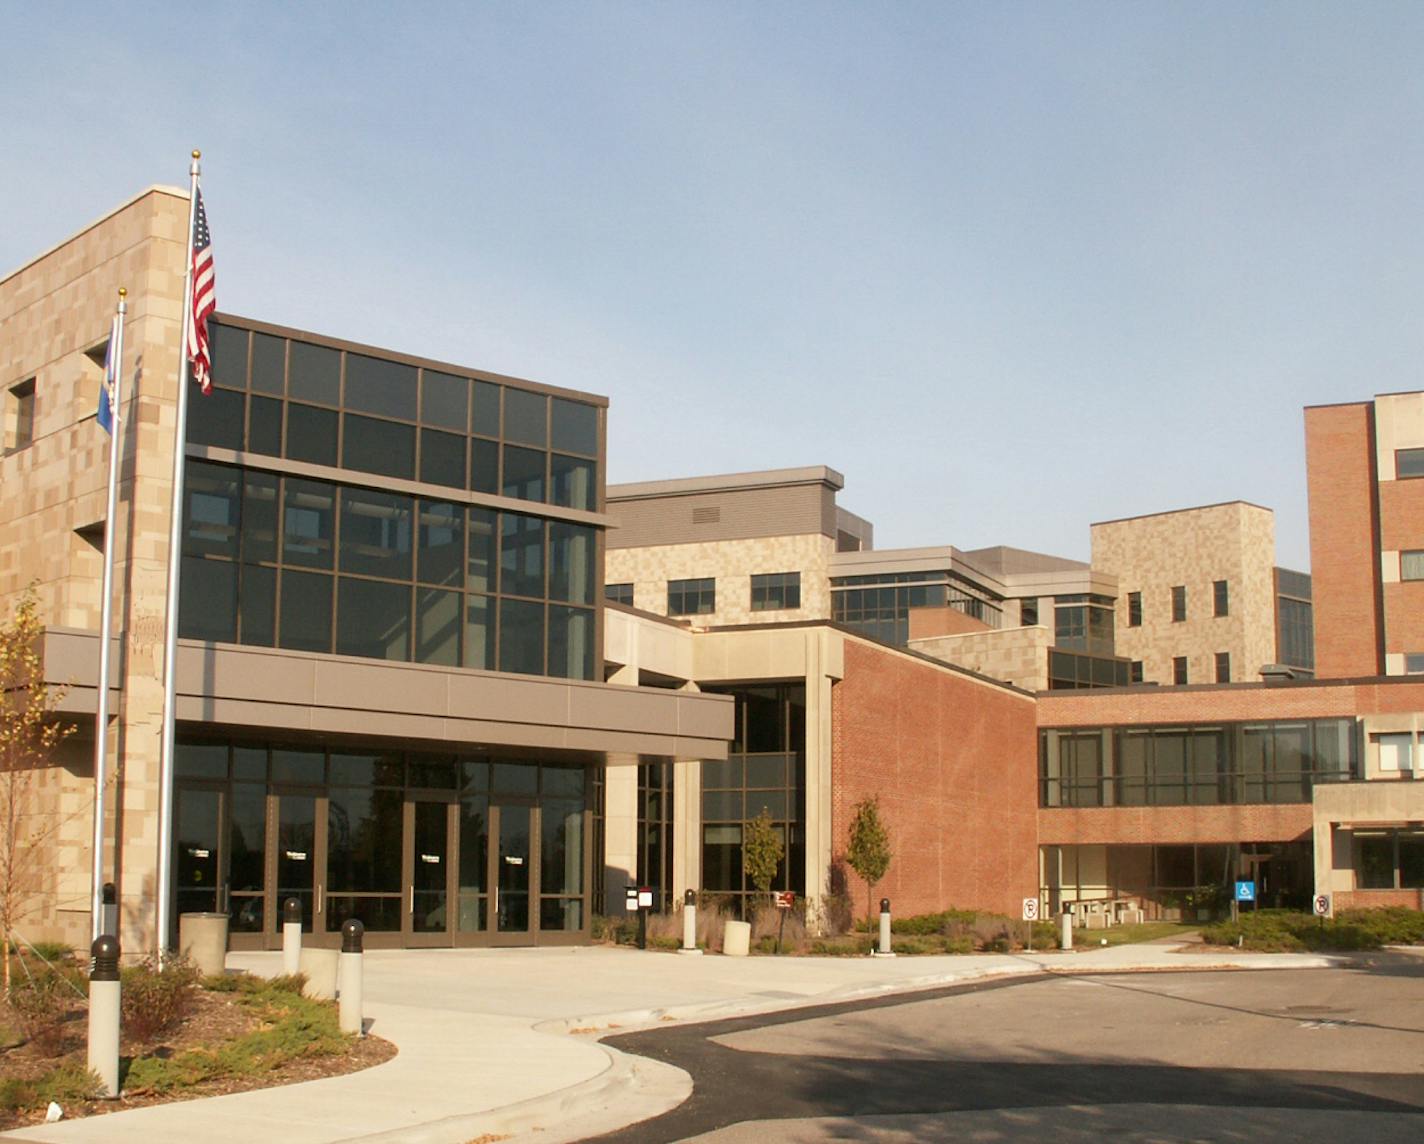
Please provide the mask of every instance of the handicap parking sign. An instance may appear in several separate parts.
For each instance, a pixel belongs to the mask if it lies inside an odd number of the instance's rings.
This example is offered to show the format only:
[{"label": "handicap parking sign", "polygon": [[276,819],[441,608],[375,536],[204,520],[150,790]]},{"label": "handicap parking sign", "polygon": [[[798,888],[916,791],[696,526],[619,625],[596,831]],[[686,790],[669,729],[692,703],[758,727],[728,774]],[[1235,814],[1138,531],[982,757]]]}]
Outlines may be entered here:
[{"label": "handicap parking sign", "polygon": [[1235,899],[1239,902],[1255,902],[1256,898],[1255,885],[1253,881],[1237,881],[1235,884]]}]

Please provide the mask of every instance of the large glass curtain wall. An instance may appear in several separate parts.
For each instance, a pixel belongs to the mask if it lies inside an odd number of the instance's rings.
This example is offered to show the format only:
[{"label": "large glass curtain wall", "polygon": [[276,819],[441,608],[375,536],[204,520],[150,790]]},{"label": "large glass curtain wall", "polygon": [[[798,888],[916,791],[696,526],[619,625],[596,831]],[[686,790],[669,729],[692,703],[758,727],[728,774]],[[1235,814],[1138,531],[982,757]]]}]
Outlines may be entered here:
[{"label": "large glass curtain wall", "polygon": [[248,465],[187,462],[181,635],[190,638],[585,679],[595,677],[598,529],[576,523],[399,491],[267,471],[250,463],[258,455],[327,466],[381,478],[397,478],[580,510],[597,509],[602,411],[593,404],[219,323],[213,327],[215,391],[190,403],[188,442],[242,453]]},{"label": "large glass curtain wall", "polygon": [[1346,781],[1360,776],[1358,733],[1353,719],[1326,719],[1274,722],[1165,727],[1047,729],[1040,732],[1040,801],[1046,807],[1249,804],[1309,802],[1316,782]]},{"label": "large glass curtain wall", "polygon": [[994,628],[1002,627],[1002,601],[977,594],[982,590],[948,572],[836,577],[832,581],[832,619],[881,642],[903,647],[909,640],[909,612],[915,608],[951,607]]},{"label": "large glass curtain wall", "polygon": [[638,773],[637,879],[639,886],[652,888],[655,892],[655,909],[664,910],[671,908],[673,821],[674,814],[673,801],[674,768],[671,763],[639,764]]},{"label": "large glass curtain wall", "polygon": [[735,733],[727,761],[702,762],[702,808],[703,814],[702,885],[705,890],[742,897],[755,890],[746,877],[741,854],[745,824],[765,810],[784,841],[784,852],[771,888],[805,893],[804,821],[805,817],[805,687],[798,683],[737,688],[703,688],[709,692],[733,695],[736,700]]},{"label": "large glass curtain wall", "polygon": [[190,638],[384,659],[588,679],[594,675],[596,529],[570,523],[190,459],[186,468],[180,635]]},{"label": "large glass curtain wall", "polygon": [[305,930],[334,935],[348,918],[358,918],[379,943],[422,945],[535,941],[534,935],[574,935],[586,931],[590,769],[577,763],[463,757],[362,748],[240,743],[184,737],[178,743],[175,866],[178,911],[228,912],[231,932],[248,945],[270,945],[280,937],[280,904],[290,896],[302,903]]}]

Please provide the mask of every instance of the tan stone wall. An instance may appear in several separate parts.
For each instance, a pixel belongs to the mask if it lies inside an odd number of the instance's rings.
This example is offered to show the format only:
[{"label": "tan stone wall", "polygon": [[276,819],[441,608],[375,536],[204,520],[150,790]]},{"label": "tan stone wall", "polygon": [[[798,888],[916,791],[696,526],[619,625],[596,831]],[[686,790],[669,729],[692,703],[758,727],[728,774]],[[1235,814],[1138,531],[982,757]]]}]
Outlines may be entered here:
[{"label": "tan stone wall", "polygon": [[[634,583],[634,607],[661,615],[667,615],[667,582],[673,580],[712,577],[716,579],[716,611],[708,615],[681,617],[696,625],[713,626],[830,618],[829,558],[834,550],[834,540],[823,535],[815,534],[624,549],[608,548],[605,573],[606,583]],[[801,572],[801,606],[799,610],[752,611],[750,605],[750,579],[753,574]]]},{"label": "tan stone wall", "polygon": [[[106,340],[120,284],[130,291],[124,360],[125,395],[123,448],[115,547],[115,629],[123,632],[124,669],[117,709],[121,774],[115,790],[121,863],[118,879],[125,949],[141,949],[152,943],[153,893],[156,879],[158,786],[162,699],[162,646],[187,207],[187,196],[152,189],[0,282],[0,384],[5,390],[33,376],[36,383],[34,444],[0,460],[0,607],[8,608],[24,585],[38,579],[42,616],[51,625],[93,630],[99,628],[102,554],[75,530],[94,529],[103,536],[108,439],[94,421],[102,370],[85,354]],[[86,823],[55,900],[82,903],[86,933],[89,868]]]},{"label": "tan stone wall", "polygon": [[[1092,525],[1092,562],[1094,569],[1116,576],[1120,586],[1116,606],[1115,646],[1118,655],[1143,662],[1143,682],[1172,684],[1174,656],[1188,658],[1188,683],[1216,683],[1215,654],[1223,651],[1231,656],[1231,682],[1256,680],[1261,666],[1276,661],[1274,609],[1274,521],[1272,511],[1239,502]],[[1226,617],[1214,616],[1213,581],[1228,582],[1229,610]],[[1186,587],[1187,619],[1181,623],[1172,621],[1172,587]],[[1142,625],[1128,627],[1128,594],[1142,592]]]},{"label": "tan stone wall", "polygon": [[1052,633],[1042,625],[1010,629],[909,640],[909,649],[1031,691],[1043,691],[1048,689],[1048,651],[1053,641]]}]

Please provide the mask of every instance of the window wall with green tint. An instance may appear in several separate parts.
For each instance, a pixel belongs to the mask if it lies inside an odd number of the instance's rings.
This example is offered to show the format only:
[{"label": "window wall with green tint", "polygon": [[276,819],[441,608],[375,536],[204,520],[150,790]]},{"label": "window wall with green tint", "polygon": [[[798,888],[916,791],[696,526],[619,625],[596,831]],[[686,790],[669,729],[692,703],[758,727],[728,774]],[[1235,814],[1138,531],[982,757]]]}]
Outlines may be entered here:
[{"label": "window wall with green tint", "polygon": [[874,639],[896,646],[904,646],[909,640],[909,614],[911,609],[951,607],[996,629],[1003,625],[1002,599],[988,597],[981,588],[950,572],[921,572],[837,577],[832,579],[832,619]]},{"label": "window wall with green tint", "polygon": [[301,745],[197,737],[180,733],[175,756],[179,807],[175,845],[179,857],[180,905],[191,910],[227,909],[233,932],[280,937],[280,903],[289,894],[303,902],[306,930],[334,934],[349,917],[361,920],[371,935],[445,934],[456,945],[460,936],[490,933],[494,828],[502,815],[527,823],[534,850],[527,861],[529,902],[520,905],[530,933],[575,934],[585,931],[589,914],[590,833],[601,788],[584,763],[392,749],[371,744]]},{"label": "window wall with green tint", "polygon": [[1040,730],[1040,806],[1055,807],[1227,805],[1261,803],[1309,803],[1315,783],[1347,781],[1361,777],[1359,735],[1351,718],[1200,725],[1051,729]]},{"label": "window wall with green tint", "polygon": [[[702,762],[702,885],[705,890],[744,897],[756,889],[747,882],[742,857],[744,825],[765,810],[783,839],[784,852],[771,888],[805,894],[805,687],[799,682],[748,687],[704,688],[709,693],[733,695],[736,701],[734,737],[727,760]],[[644,816],[654,805],[650,802],[640,806],[640,828]]]},{"label": "window wall with green tint", "polygon": [[372,354],[210,322],[214,392],[189,404],[187,443],[253,453],[592,511],[598,508],[603,413],[599,405],[484,379],[454,374]]},{"label": "window wall with green tint", "polygon": [[597,530],[590,526],[190,459],[186,471],[179,630],[184,638],[581,679],[595,678]]}]

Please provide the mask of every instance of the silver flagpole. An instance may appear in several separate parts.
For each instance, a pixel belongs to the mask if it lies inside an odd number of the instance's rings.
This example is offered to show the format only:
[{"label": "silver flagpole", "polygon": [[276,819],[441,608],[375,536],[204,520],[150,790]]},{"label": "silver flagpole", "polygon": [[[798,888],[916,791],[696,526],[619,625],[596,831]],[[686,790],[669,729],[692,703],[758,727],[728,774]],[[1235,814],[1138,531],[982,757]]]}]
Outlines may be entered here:
[{"label": "silver flagpole", "polygon": [[176,686],[176,665],[186,427],[190,373],[188,353],[189,332],[192,321],[193,261],[193,242],[200,167],[200,151],[193,150],[190,168],[190,208],[187,235],[182,324],[180,336],[180,363],[175,434],[166,611],[164,667],[164,692],[159,813],[156,952],[161,963],[169,950],[173,903],[172,852]]},{"label": "silver flagpole", "polygon": [[110,404],[110,436],[101,614],[100,645],[94,765],[95,797],[92,848],[91,939],[96,941],[102,932],[102,889],[103,885],[109,701],[109,686],[116,505],[120,454],[123,343],[126,312],[126,289],[120,287],[110,347],[113,376],[112,390],[108,390],[106,377],[107,400]]}]

